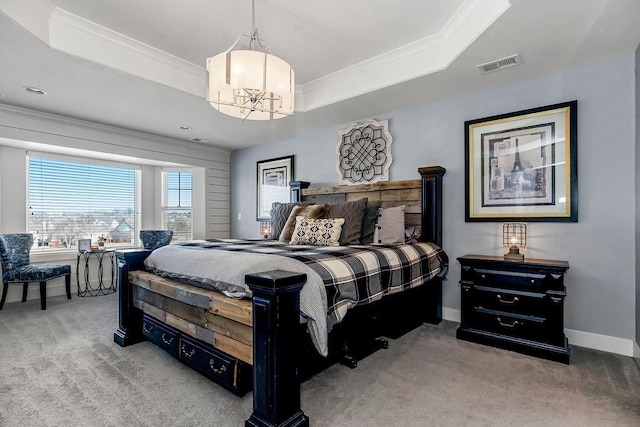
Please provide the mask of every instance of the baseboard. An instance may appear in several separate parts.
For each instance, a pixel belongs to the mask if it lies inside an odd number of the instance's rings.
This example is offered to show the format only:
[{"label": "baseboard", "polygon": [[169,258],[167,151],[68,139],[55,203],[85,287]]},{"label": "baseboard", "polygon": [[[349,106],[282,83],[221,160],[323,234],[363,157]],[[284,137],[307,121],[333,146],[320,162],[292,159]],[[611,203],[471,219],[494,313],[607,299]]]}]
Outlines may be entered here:
[{"label": "baseboard", "polygon": [[634,340],[603,335],[581,331],[570,329],[565,329],[565,334],[569,340],[570,344],[591,349],[603,351],[631,357],[634,356]]},{"label": "baseboard", "polygon": [[[640,357],[640,347],[633,340],[603,335],[587,332],[570,329],[565,329],[565,333],[571,345],[588,348],[631,357]],[[459,323],[461,319],[461,311],[458,309],[443,307],[442,311],[443,319]]]},{"label": "baseboard", "polygon": [[455,322],[460,323],[461,319],[461,311],[458,309],[443,307],[442,310],[442,314],[443,320],[451,321]]}]

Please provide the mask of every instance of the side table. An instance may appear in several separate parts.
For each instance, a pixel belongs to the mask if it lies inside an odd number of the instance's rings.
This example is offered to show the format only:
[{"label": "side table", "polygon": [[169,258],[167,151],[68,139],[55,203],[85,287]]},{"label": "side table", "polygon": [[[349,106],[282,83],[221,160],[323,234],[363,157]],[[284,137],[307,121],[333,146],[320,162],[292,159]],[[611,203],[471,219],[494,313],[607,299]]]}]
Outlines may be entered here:
[{"label": "side table", "polygon": [[522,261],[509,261],[501,257],[474,255],[466,255],[458,258],[462,268],[461,275],[461,324],[457,331],[458,338],[512,350],[569,364],[570,350],[567,339],[564,333],[563,305],[566,294],[564,276],[569,267],[569,262],[537,259],[526,259]]},{"label": "side table", "polygon": [[[76,275],[77,283],[77,293],[78,297],[105,295],[113,293],[117,290],[115,259],[115,250],[111,249],[105,250],[78,252],[77,257]],[[98,262],[97,285],[91,283],[90,276],[90,267],[89,269],[90,260],[94,255]],[[110,282],[105,285],[104,278],[105,256],[110,268]],[[84,280],[82,285],[80,280],[81,274],[80,273],[81,258],[83,261],[82,265],[84,266],[82,275]]]}]

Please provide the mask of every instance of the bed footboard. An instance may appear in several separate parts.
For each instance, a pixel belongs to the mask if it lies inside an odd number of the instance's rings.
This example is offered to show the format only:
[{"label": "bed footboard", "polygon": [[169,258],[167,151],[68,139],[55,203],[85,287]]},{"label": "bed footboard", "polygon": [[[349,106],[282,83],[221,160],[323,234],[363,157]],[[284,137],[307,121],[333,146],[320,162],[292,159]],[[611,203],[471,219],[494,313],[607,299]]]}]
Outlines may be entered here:
[{"label": "bed footboard", "polygon": [[[245,423],[247,427],[308,426],[310,421],[300,408],[299,329],[299,292],[306,281],[306,275],[281,271],[273,271],[246,276],[246,281],[253,293],[252,311],[253,321],[253,413]],[[129,282],[129,271],[144,270],[144,261],[152,251],[132,249],[115,252],[118,262],[119,312],[119,326],[114,335],[114,342],[123,347],[144,341],[143,330],[143,311],[134,306],[134,285]]]}]

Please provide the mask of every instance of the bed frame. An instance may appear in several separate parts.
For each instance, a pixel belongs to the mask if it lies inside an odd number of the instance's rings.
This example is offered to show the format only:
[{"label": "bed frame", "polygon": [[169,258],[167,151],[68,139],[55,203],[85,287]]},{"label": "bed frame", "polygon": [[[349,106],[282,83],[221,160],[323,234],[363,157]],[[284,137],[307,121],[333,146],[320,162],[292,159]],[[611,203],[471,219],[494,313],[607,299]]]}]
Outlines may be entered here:
[{"label": "bed frame", "polygon": [[[387,344],[380,336],[395,338],[425,322],[438,324],[442,317],[442,278],[434,278],[423,286],[390,296],[374,303],[353,308],[342,322],[334,327],[330,335],[331,354],[327,359],[321,358],[301,331],[298,293],[306,281],[306,275],[282,271],[273,271],[247,275],[244,280],[254,294],[252,301],[237,302],[213,292],[155,277],[144,271],[144,261],[152,251],[141,249],[117,251],[119,295],[119,328],[114,334],[114,342],[124,347],[149,339],[166,349],[171,349],[187,357],[208,348],[208,368],[196,360],[184,362],[204,373],[205,368],[234,382],[234,393],[241,395],[253,387],[253,411],[245,426],[309,426],[309,420],[300,407],[300,381],[338,360],[354,368],[358,359]],[[422,179],[351,186],[309,188],[309,182],[298,181],[290,183],[293,201],[315,201],[319,202],[353,200],[364,197],[381,201],[383,207],[404,204],[407,224],[423,226],[420,241],[432,242],[442,247],[442,204],[444,167],[435,166],[418,168]],[[206,329],[178,317],[167,319],[168,304],[180,311],[185,300],[193,307],[200,307],[210,321],[213,314],[219,321],[216,327]],[[239,341],[250,341],[250,354],[246,349],[223,338],[236,335]],[[300,354],[305,354],[303,360],[312,362],[300,367]],[[211,342],[215,348],[207,347],[206,342]]]}]

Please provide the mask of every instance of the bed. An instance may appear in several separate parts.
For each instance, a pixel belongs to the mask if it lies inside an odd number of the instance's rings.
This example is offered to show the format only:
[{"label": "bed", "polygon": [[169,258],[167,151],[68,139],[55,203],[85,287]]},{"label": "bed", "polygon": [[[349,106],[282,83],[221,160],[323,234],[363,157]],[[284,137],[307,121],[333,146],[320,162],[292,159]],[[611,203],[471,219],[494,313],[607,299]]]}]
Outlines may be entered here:
[{"label": "bed", "polygon": [[[446,275],[447,258],[442,249],[442,179],[445,169],[437,166],[418,169],[422,179],[365,185],[315,188],[299,181],[291,183],[293,200],[317,206],[329,202],[338,203],[366,199],[384,209],[404,205],[404,223],[421,227],[422,232],[415,243],[406,244],[318,246],[296,245],[268,240],[202,240],[153,250],[126,250],[117,252],[120,301],[119,327],[114,336],[115,343],[125,346],[147,339],[238,395],[245,394],[253,385],[254,411],[246,425],[308,425],[308,419],[300,408],[300,380],[337,361],[355,368],[359,359],[388,344],[382,337],[396,338],[424,322],[438,323],[441,319],[442,278]],[[312,220],[299,216],[295,231],[304,226],[332,222],[327,227],[339,227],[338,220]]]}]

